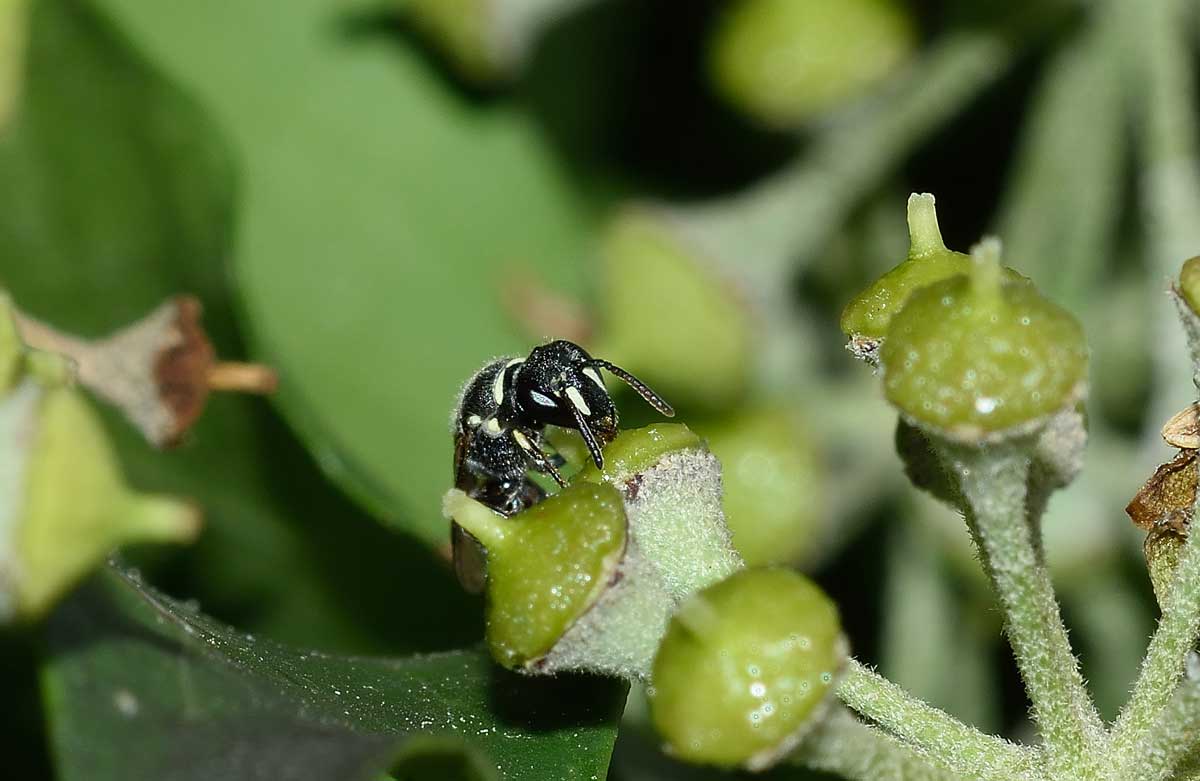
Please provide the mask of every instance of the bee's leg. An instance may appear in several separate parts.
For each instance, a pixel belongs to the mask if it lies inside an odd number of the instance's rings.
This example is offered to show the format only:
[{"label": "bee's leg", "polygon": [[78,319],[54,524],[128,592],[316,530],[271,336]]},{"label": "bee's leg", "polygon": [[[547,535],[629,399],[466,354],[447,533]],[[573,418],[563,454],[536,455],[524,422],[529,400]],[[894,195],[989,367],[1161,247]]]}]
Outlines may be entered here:
[{"label": "bee's leg", "polygon": [[566,487],[567,483],[547,454],[540,449],[540,438],[536,433],[513,428],[512,433],[513,438],[525,453],[536,470],[551,476],[560,487]]}]

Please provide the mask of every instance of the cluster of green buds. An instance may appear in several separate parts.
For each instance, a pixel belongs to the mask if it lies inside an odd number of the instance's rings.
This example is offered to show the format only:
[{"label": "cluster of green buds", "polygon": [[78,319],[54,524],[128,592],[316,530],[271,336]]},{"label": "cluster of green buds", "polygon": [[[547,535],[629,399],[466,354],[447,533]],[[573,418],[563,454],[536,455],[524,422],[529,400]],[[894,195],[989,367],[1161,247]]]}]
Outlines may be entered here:
[{"label": "cluster of green buds", "polygon": [[532,675],[579,669],[648,683],[653,721],[670,752],[686,760],[728,766],[763,768],[791,750],[820,716],[847,654],[835,606],[809,579],[785,569],[747,569],[733,546],[721,506],[721,465],[698,436],[683,424],[658,424],[621,433],[605,450],[605,468],[584,467],[561,492],[512,517],[501,516],[455,489],[446,494],[444,512],[482,542],[487,551],[487,640],[494,658],[503,666]]},{"label": "cluster of green buds", "polygon": [[0,621],[31,620],[44,614],[60,597],[117,546],[139,542],[186,542],[199,532],[200,516],[191,504],[168,497],[137,493],[126,486],[100,421],[74,385],[74,366],[60,355],[28,349],[20,339],[8,297],[0,293]]}]

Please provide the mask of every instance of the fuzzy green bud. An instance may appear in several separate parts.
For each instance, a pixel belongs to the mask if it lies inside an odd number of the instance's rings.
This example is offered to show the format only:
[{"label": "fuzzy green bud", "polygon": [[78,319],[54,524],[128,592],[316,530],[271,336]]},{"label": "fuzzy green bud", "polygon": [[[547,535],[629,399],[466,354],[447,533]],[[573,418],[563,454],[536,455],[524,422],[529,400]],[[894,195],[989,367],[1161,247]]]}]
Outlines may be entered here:
[{"label": "fuzzy green bud", "polygon": [[[907,258],[877,280],[852,300],[843,311],[840,322],[841,329],[852,341],[855,351],[871,357],[886,334],[893,317],[899,312],[913,292],[923,287],[970,271],[972,265],[970,256],[950,250],[945,246],[940,232],[933,194],[913,194],[909,197],[907,210],[910,244]],[[1021,281],[1023,277],[1010,269],[1004,269],[1003,274],[1008,281]]]},{"label": "fuzzy green bud", "polygon": [[800,574],[784,569],[745,570],[699,593],[683,604],[671,622],[655,660],[649,697],[652,720],[670,753],[686,761],[756,770],[765,768],[790,751],[820,718],[821,707],[832,690],[847,653],[836,606],[816,585]]},{"label": "fuzzy green bud", "polygon": [[609,228],[601,252],[602,263],[598,305],[602,321],[599,343],[594,350],[642,377],[669,398],[711,408],[724,408],[743,394],[749,375],[753,331],[749,309],[736,295],[732,284],[718,275],[662,216],[649,210],[628,209],[620,214]]},{"label": "fuzzy green bud", "polygon": [[594,605],[615,574],[626,545],[626,519],[620,495],[611,485],[578,483],[508,520],[458,492],[450,493],[445,510],[484,545],[488,552],[488,587],[487,640],[495,660],[512,670],[539,663],[566,632],[567,628]]},{"label": "fuzzy green bud", "polygon": [[507,519],[455,489],[444,500],[444,513],[468,531],[486,550],[487,638],[494,657],[506,667],[529,673],[551,674],[565,670],[585,670],[635,679],[645,678],[669,618],[679,602],[736,570],[742,563],[732,548],[720,506],[720,465],[695,434],[681,424],[664,424],[622,432],[605,450],[605,469],[584,468],[566,489]]},{"label": "fuzzy green bud", "polygon": [[821,493],[822,478],[820,460],[811,438],[800,424],[794,410],[782,407],[762,407],[743,411],[702,428],[711,450],[722,463],[726,521],[733,535],[733,543],[747,565],[752,567],[802,562],[819,539],[823,505]]},{"label": "fuzzy green bud", "polygon": [[836,4],[814,0],[741,0],[732,5],[719,24],[711,48],[710,67],[717,87],[730,102],[765,125],[780,127],[796,126],[813,116],[862,93],[892,72],[912,51],[914,34],[907,13],[893,0],[840,0]]},{"label": "fuzzy green bud", "polygon": [[0,292],[0,620],[33,619],[43,615],[71,587],[119,545],[140,542],[178,542],[191,540],[199,530],[199,515],[191,505],[171,498],[135,493],[125,485],[101,424],[86,401],[72,385],[71,365],[61,356],[27,349],[18,337],[8,297]]},{"label": "fuzzy green bud", "polygon": [[1200,255],[1189,259],[1183,264],[1180,274],[1178,285],[1179,292],[1193,313],[1200,314]]},{"label": "fuzzy green bud", "polygon": [[1043,298],[1028,282],[1010,282],[1000,270],[998,241],[983,241],[975,250],[969,274],[956,276],[924,287],[911,294],[903,308],[892,319],[880,352],[886,396],[912,423],[961,441],[972,441],[1045,422],[1052,415],[1082,399],[1086,387],[1087,351],[1081,327],[1072,315]]}]

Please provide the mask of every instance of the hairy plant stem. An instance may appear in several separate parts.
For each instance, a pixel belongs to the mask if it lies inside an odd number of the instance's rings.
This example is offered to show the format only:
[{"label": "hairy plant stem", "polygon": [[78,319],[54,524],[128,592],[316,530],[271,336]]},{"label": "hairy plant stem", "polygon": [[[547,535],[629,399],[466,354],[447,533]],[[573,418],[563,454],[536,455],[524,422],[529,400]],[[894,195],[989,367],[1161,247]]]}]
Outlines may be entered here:
[{"label": "hairy plant stem", "polygon": [[1147,781],[1166,781],[1184,757],[1200,745],[1200,677],[1190,673],[1173,695],[1169,703],[1159,714],[1155,723],[1132,752],[1120,758],[1122,762],[1114,777],[1136,779]]},{"label": "hairy plant stem", "polygon": [[851,708],[905,742],[934,764],[963,778],[987,781],[1005,781],[1040,778],[1040,764],[1035,752],[994,736],[987,735],[960,722],[951,716],[913,697],[899,687],[851,658],[837,690],[838,697]]},{"label": "hairy plant stem", "polygon": [[1163,614],[1145,657],[1130,700],[1122,711],[1112,730],[1112,756],[1116,764],[1136,763],[1143,746],[1151,740],[1162,714],[1169,706],[1183,674],[1188,655],[1200,633],[1200,541],[1197,534],[1190,534],[1178,561],[1169,600],[1164,606]]},{"label": "hairy plant stem", "polygon": [[832,773],[856,781],[961,781],[961,775],[936,767],[917,750],[880,730],[863,723],[845,708],[836,708],[801,745],[800,749],[789,757],[789,762],[813,769]]},{"label": "hairy plant stem", "polygon": [[1030,461],[1027,447],[1019,442],[1004,442],[980,448],[941,441],[934,445],[949,472],[957,477],[966,505],[966,518],[986,572],[1004,611],[1006,631],[1033,707],[1032,712],[1043,741],[1047,772],[1053,778],[1076,779],[1099,778],[1100,755],[1104,744],[1104,727],[1085,687],[1064,626],[1048,572],[1040,550],[1040,528],[1025,517]]}]

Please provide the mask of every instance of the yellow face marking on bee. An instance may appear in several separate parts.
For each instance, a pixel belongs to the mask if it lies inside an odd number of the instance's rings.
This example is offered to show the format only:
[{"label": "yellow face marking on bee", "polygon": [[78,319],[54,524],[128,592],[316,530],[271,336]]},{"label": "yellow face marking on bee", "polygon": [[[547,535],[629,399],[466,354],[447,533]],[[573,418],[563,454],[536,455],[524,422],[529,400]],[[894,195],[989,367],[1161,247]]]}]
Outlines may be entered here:
[{"label": "yellow face marking on bee", "polygon": [[602,389],[607,390],[602,378],[598,371],[591,367],[583,368],[583,374],[592,380]]},{"label": "yellow face marking on bee", "polygon": [[585,400],[579,390],[573,386],[566,386],[565,392],[571,404],[584,415],[590,415],[591,411]]},{"label": "yellow face marking on bee", "polygon": [[482,419],[478,414],[473,414],[467,417],[467,424],[472,427],[478,427],[482,421]]},{"label": "yellow face marking on bee", "polygon": [[493,435],[499,434],[502,429],[498,419],[494,418],[488,418],[484,424],[484,427],[487,432]]},{"label": "yellow face marking on bee", "polygon": [[515,440],[520,447],[526,451],[530,451],[533,449],[532,445],[526,436],[522,432],[514,430],[512,433]]}]

